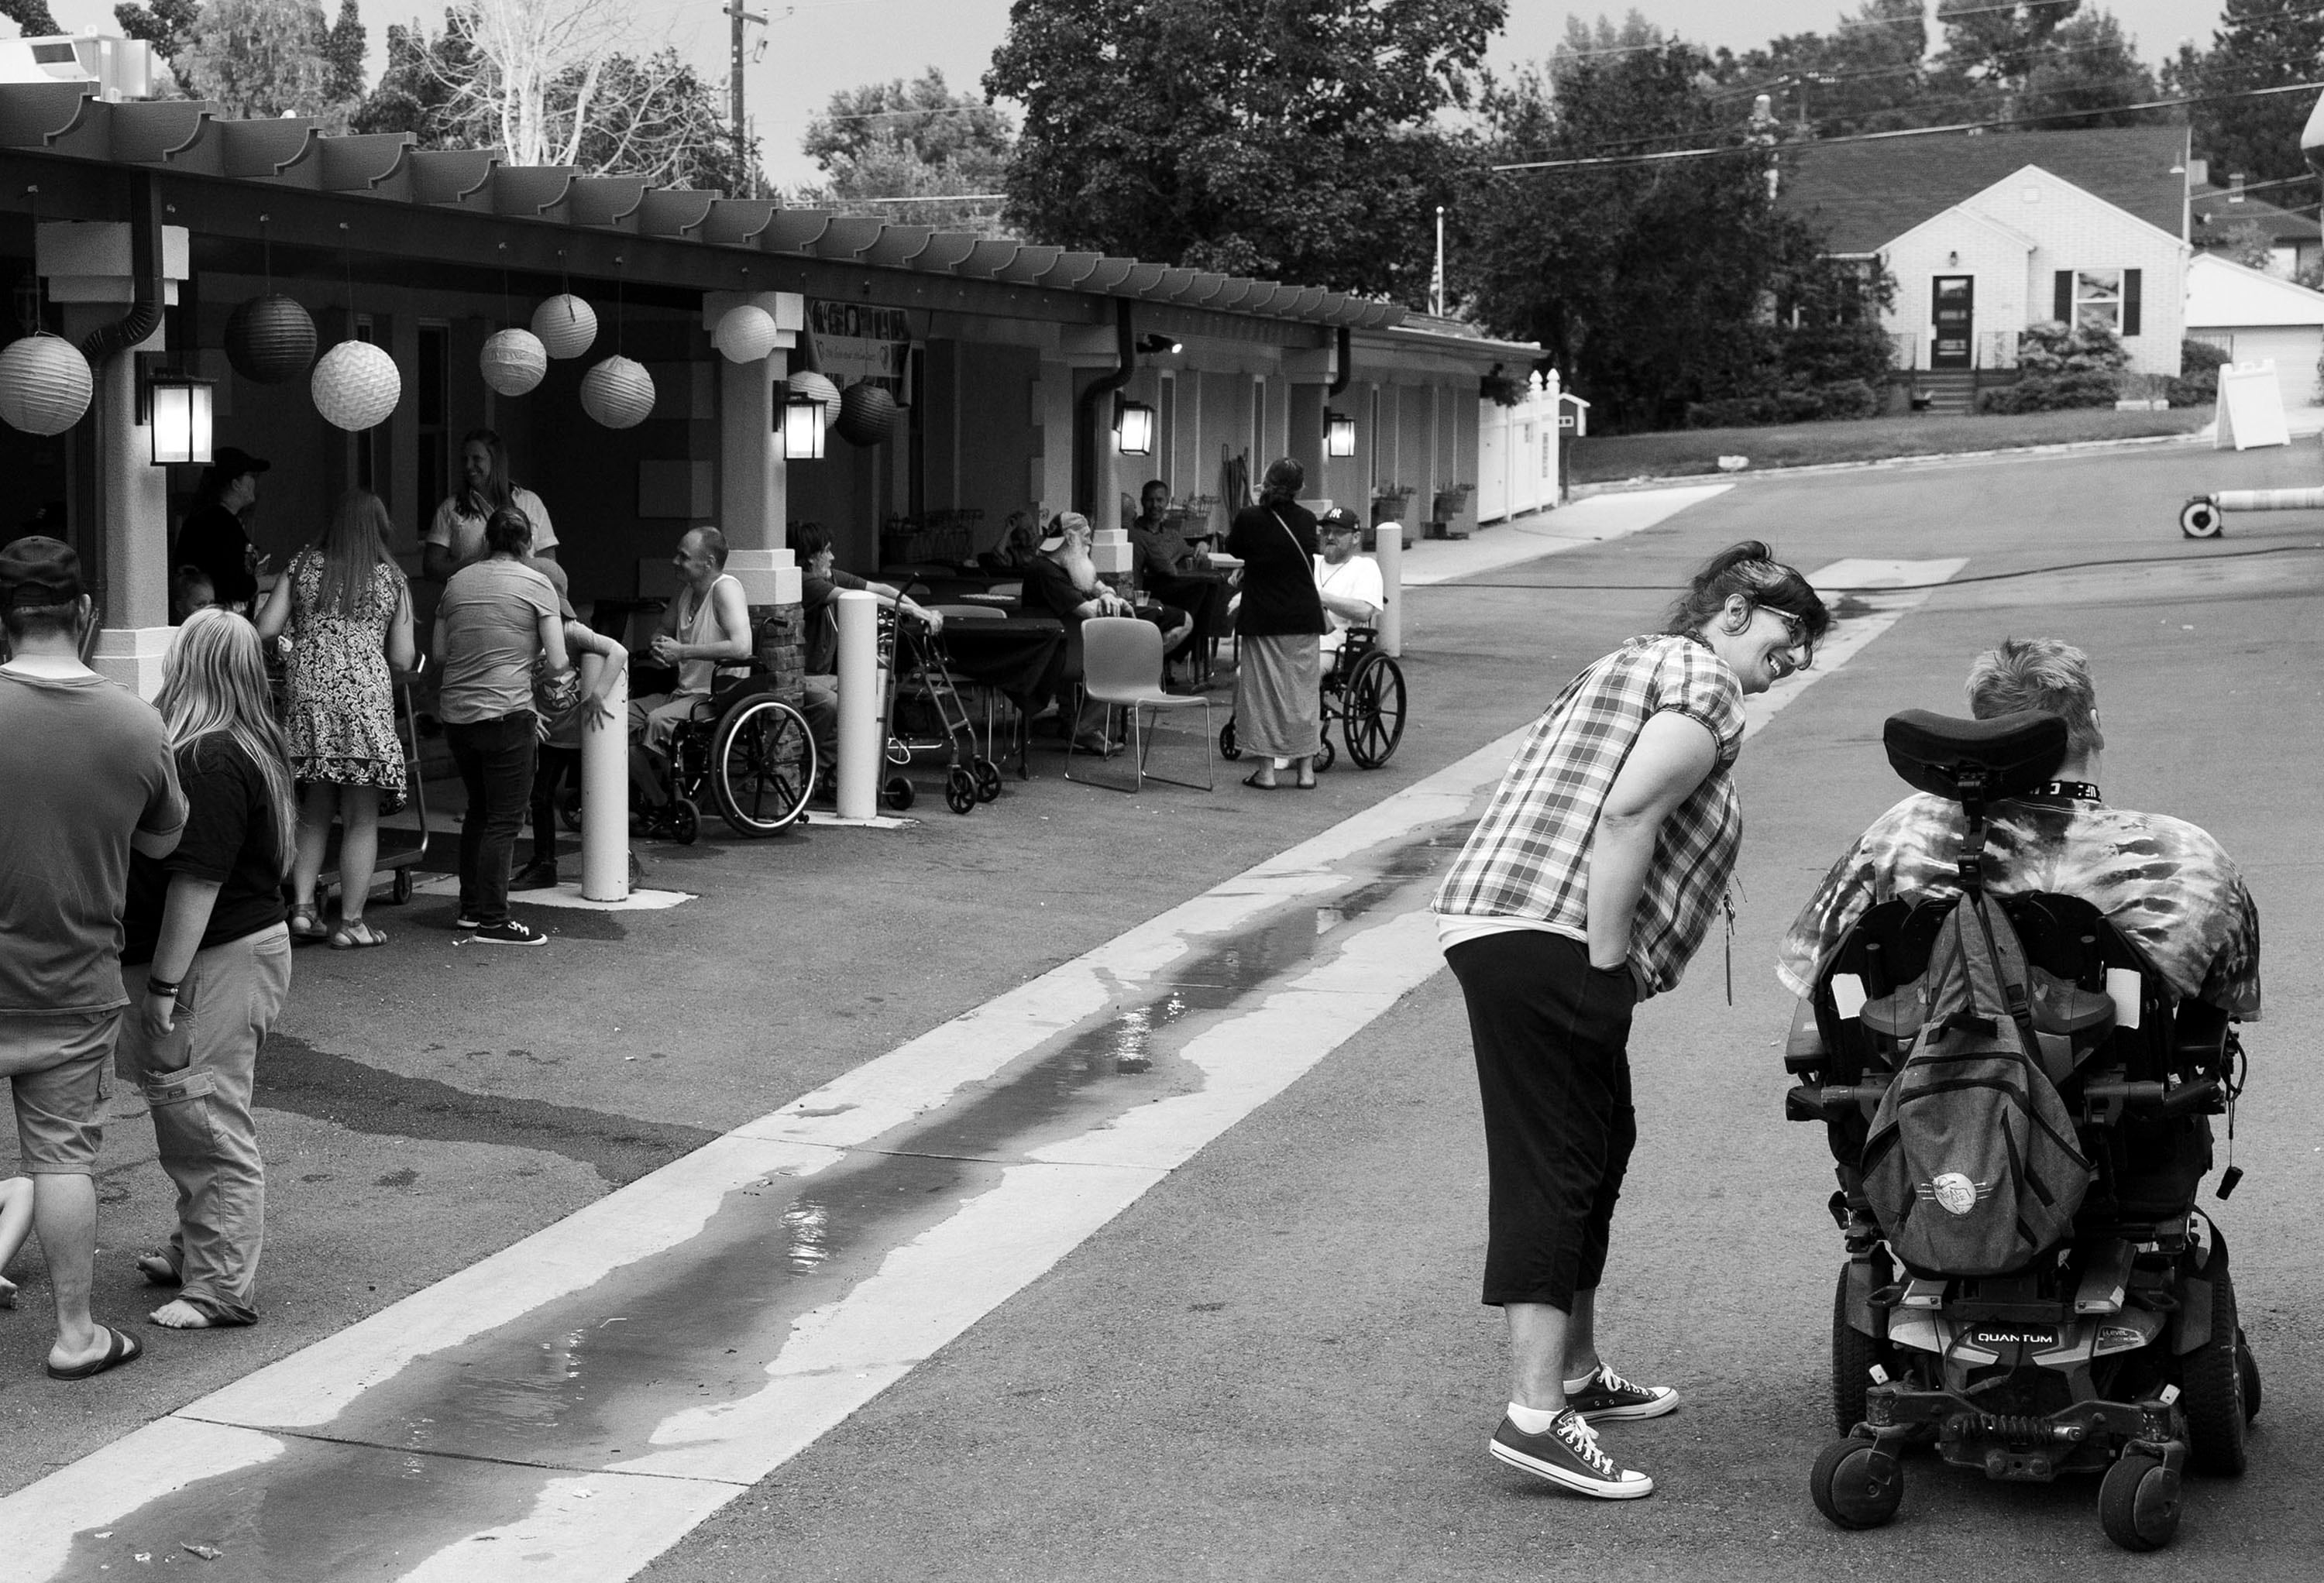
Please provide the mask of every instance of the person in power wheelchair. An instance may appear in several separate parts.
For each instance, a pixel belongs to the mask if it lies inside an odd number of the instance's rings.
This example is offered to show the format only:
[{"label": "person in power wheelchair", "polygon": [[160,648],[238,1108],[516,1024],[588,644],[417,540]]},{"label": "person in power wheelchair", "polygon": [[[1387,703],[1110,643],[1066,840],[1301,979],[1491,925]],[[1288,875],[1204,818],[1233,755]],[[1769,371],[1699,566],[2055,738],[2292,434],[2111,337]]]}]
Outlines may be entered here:
[{"label": "person in power wheelchair", "polygon": [[[1901,1448],[1932,1440],[1944,1459],[2002,1478],[2048,1482],[2064,1470],[2104,1470],[2099,1514],[2109,1537],[2133,1551],[2159,1547],[2176,1532],[2181,1468],[2231,1475],[2243,1470],[2245,1425],[2258,1409],[2258,1372],[2236,1323],[2224,1238],[2194,1198],[2213,1157],[2209,1114],[2231,1109],[2242,1076],[2231,1019],[2256,1020],[2261,1008],[2257,913],[2236,864],[2210,834],[2183,820],[2107,806],[2098,786],[2104,741],[2087,656],[2056,640],[2007,640],[1976,659],[1968,684],[1974,722],[1910,712],[1887,722],[1890,761],[1921,791],[1883,814],[1832,868],[1783,942],[1777,974],[1803,1000],[1786,1051],[1791,1118],[1825,1121],[1841,1190],[1832,1199],[1849,1255],[1835,1297],[1832,1377],[1837,1441],[1819,1458],[1810,1486],[1819,1509],[1844,1528],[1885,1523],[1902,1500]],[[1964,1127],[1966,1091],[2021,1059],[2024,1069],[1989,1123]],[[1969,1258],[1961,1234],[2009,1192],[2019,1208],[1992,1248]]]}]

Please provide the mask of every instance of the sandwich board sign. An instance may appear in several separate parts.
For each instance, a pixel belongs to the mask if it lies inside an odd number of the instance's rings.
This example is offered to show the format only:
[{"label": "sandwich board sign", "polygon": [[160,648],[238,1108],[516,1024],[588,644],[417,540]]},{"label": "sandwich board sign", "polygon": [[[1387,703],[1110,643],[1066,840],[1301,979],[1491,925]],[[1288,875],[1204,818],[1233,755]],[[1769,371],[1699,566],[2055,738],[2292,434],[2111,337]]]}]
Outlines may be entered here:
[{"label": "sandwich board sign", "polygon": [[2290,437],[2273,359],[2247,364],[2223,365],[2218,369],[2215,448],[2242,449],[2288,445]]}]

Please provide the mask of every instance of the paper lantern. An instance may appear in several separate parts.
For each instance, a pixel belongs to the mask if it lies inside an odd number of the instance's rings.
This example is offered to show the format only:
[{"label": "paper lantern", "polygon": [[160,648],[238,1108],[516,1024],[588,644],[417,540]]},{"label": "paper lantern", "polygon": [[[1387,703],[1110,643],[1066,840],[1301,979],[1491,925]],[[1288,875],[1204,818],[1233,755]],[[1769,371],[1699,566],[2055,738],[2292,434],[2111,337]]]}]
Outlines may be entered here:
[{"label": "paper lantern", "polygon": [[531,333],[540,339],[550,358],[566,359],[579,356],[593,345],[597,330],[596,316],[587,302],[567,292],[547,299],[536,308],[531,319]]},{"label": "paper lantern", "polygon": [[609,428],[624,429],[636,426],[650,414],[656,398],[653,382],[642,364],[617,354],[593,365],[582,377],[579,392],[580,403],[590,417]]},{"label": "paper lantern", "polygon": [[729,360],[740,364],[762,361],[778,348],[780,334],[773,316],[759,306],[745,304],[733,308],[723,316],[713,336],[713,345]]},{"label": "paper lantern", "polygon": [[347,340],[332,346],[317,364],[309,383],[314,402],[324,419],[335,427],[353,432],[369,429],[385,419],[400,402],[401,373],[390,354],[379,345],[359,340]]},{"label": "paper lantern", "polygon": [[498,394],[510,397],[523,396],[537,388],[545,375],[549,355],[540,339],[527,329],[512,328],[500,331],[488,337],[480,354],[480,369],[484,382]]},{"label": "paper lantern", "polygon": [[892,432],[899,409],[884,388],[860,381],[843,392],[840,415],[835,428],[842,437],[857,446],[872,446],[884,442]]},{"label": "paper lantern", "polygon": [[36,435],[55,436],[73,427],[88,410],[93,397],[93,378],[88,361],[77,348],[60,336],[43,332],[16,340],[0,351],[0,418],[15,428]]},{"label": "paper lantern", "polygon": [[790,374],[787,382],[788,395],[813,400],[822,410],[822,420],[826,428],[836,421],[842,407],[842,396],[836,385],[821,374],[808,370]]},{"label": "paper lantern", "polygon": [[245,377],[263,384],[284,383],[306,373],[315,357],[318,342],[316,326],[301,304],[285,295],[275,293],[244,301],[234,309],[226,329],[225,346],[230,365]]}]

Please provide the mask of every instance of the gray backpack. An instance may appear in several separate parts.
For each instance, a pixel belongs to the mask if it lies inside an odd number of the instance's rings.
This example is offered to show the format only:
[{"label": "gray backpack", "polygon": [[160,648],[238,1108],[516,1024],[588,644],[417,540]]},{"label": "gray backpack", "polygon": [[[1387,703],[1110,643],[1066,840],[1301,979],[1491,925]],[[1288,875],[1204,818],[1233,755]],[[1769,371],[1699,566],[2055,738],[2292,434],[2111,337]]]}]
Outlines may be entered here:
[{"label": "gray backpack", "polygon": [[2006,916],[1982,893],[1964,896],[1941,926],[1918,989],[1923,1013],[1916,1042],[1876,1109],[1862,1158],[1864,1193],[1895,1254],[1914,1271],[1930,1275],[1978,1276],[2013,1272],[2067,1237],[2094,1173],[2079,1150],[2072,1118],[2040,1063],[2030,1014],[2024,951]]}]

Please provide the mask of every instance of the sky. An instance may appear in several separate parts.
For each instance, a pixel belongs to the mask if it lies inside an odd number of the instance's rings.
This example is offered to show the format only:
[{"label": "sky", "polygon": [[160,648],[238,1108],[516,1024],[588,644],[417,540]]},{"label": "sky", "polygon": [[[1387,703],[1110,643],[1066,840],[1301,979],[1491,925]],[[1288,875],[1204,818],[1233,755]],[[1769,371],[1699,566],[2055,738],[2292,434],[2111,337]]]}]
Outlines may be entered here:
[{"label": "sky", "polygon": [[[955,90],[974,87],[1007,28],[1008,0],[746,0],[770,23],[749,31],[766,49],[746,75],[747,110],[755,118],[767,173],[777,185],[792,186],[816,178],[816,168],[798,149],[807,123],[835,91],[939,67]],[[1778,33],[1829,30],[1839,16],[1858,7],[1851,0],[1642,0],[1636,9],[1665,30],[1707,47],[1753,48]],[[674,43],[723,85],[727,70],[729,26],[719,0],[640,0],[633,8],[642,44]],[[2180,38],[2191,35],[2206,45],[2220,10],[2217,0],[2116,0],[2109,6],[2151,63],[2172,52]],[[1494,65],[1504,68],[1545,57],[1563,36],[1567,14],[1620,16],[1625,5],[1578,7],[1557,0],[1511,0],[1509,23],[1490,53]],[[444,0],[359,0],[377,69],[383,57],[386,27],[419,16],[439,26]],[[110,0],[50,0],[60,24],[76,32],[97,23],[113,32]],[[337,0],[325,0],[327,12],[336,14]]]}]

